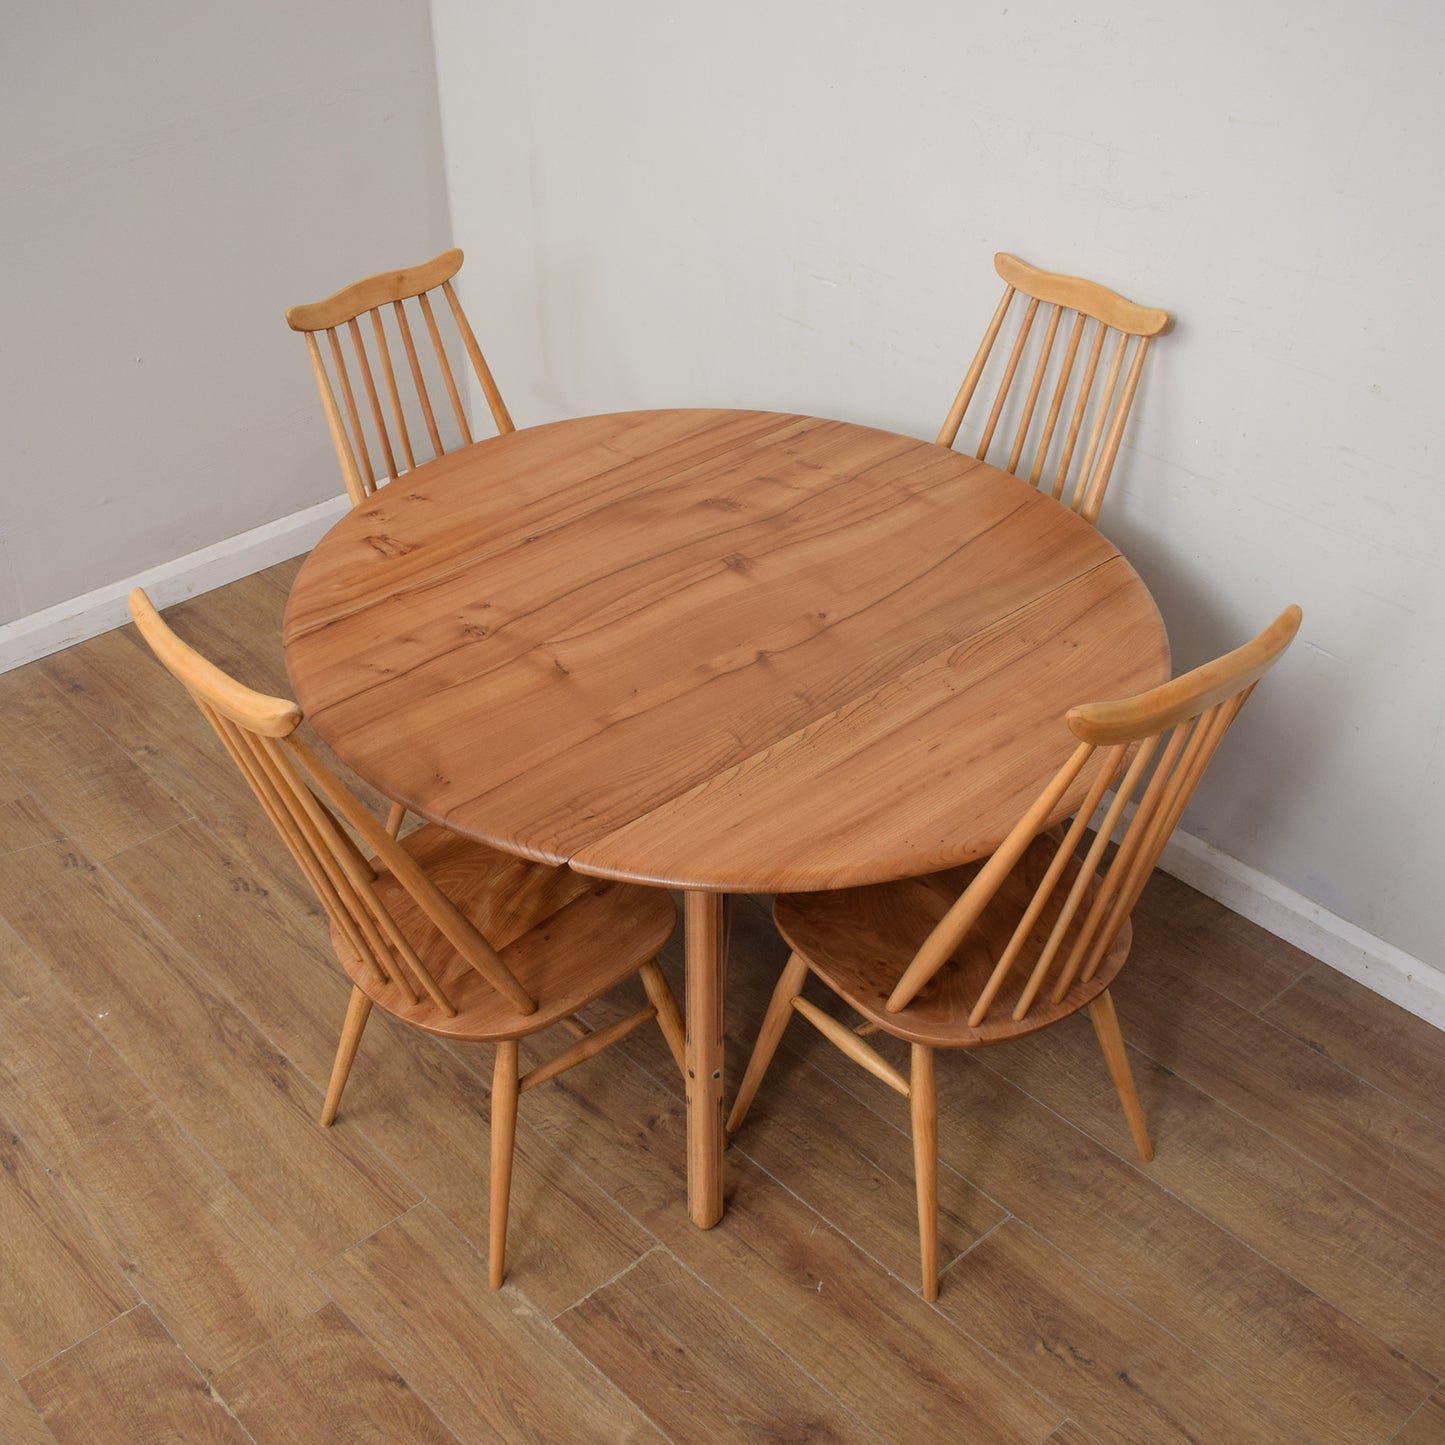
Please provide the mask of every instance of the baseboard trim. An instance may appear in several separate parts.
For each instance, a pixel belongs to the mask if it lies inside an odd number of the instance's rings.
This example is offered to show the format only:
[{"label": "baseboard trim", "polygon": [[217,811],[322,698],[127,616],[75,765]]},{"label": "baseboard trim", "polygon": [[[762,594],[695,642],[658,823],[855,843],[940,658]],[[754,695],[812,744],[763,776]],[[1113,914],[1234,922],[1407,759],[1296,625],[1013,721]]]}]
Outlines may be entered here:
[{"label": "baseboard trim", "polygon": [[310,550],[330,526],[349,509],[349,500],[344,494],[32,615],[0,626],[0,674],[122,625],[129,620],[127,598],[132,587],[143,586],[159,608],[222,586]]},{"label": "baseboard trim", "polygon": [[1175,832],[1158,863],[1163,870],[1436,1027],[1445,1029],[1445,973],[1327,910],[1275,880],[1189,834]]}]

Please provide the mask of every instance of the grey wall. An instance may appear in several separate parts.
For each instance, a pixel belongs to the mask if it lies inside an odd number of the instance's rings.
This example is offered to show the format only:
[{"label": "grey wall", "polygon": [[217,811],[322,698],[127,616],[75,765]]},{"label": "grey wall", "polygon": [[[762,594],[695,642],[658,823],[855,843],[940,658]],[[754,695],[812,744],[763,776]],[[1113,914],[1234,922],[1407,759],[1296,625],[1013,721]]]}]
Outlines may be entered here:
[{"label": "grey wall", "polygon": [[1156,590],[1181,666],[1237,643],[1295,600],[1306,612],[1302,641],[1250,706],[1185,822],[1192,833],[1434,967],[1444,966],[1437,868],[1445,853],[1444,487],[1439,474],[1437,355],[1445,314],[1436,275],[1445,201],[1438,170],[1445,125],[1445,10],[1425,0],[1362,6],[1331,0],[1225,0],[1203,7],[1124,0],[1016,5],[739,0],[723,7],[629,0],[602,7],[551,0],[434,0],[441,106],[456,240],[490,267],[488,350],[520,426],[568,413],[692,403],[800,409],[933,436],[1000,291],[989,258],[1003,248],[1045,267],[1089,275],[1180,318],[1156,351],[1102,521]]},{"label": "grey wall", "polygon": [[308,506],[342,490],[300,339],[286,328],[281,313],[290,302],[316,299],[359,275],[430,256],[450,242],[427,0],[246,0],[128,0],[123,5],[53,0],[8,7],[0,51],[0,318],[0,434],[6,438],[5,478],[0,484],[0,623],[40,610]]}]

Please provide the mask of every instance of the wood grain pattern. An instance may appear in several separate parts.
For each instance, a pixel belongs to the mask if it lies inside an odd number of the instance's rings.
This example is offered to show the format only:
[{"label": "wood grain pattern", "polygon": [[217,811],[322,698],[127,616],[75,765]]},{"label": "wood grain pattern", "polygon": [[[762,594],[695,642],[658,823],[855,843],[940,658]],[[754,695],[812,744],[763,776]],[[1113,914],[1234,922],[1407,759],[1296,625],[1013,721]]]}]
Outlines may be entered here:
[{"label": "wood grain pattern", "polygon": [[[809,1211],[801,1211],[792,1195],[762,1171],[750,1171],[732,1191],[726,1229],[704,1236],[690,1230],[660,1203],[653,1218],[671,1252],[775,1340],[782,1341],[791,1357],[884,1440],[1008,1442],[1039,1439],[1059,1417],[1059,1407],[998,1366],[997,1357],[981,1349],[969,1328],[959,1330],[916,1298],[868,1253]],[[910,1285],[916,1270],[916,1247],[910,1236],[902,1265]],[[876,1348],[880,1337],[891,1340],[886,1352]]]},{"label": "wood grain pattern", "polygon": [[187,816],[179,805],[123,752],[109,736],[66,709],[53,690],[35,673],[23,668],[0,676],[0,708],[7,720],[6,764],[56,821],[100,860]]},{"label": "wood grain pattern", "polygon": [[55,1438],[46,1427],[37,1410],[8,1371],[0,1369],[0,1438],[14,1445],[56,1445]]},{"label": "wood grain pattern", "polygon": [[[1155,1182],[1151,1174],[1107,1151],[990,1071],[956,1058],[939,1071],[941,1156],[1055,1247],[1083,1262],[1120,1297],[1173,1332],[1183,1343],[1237,1374],[1243,1390],[1267,1394],[1320,1440],[1348,1442],[1377,1437],[1415,1408],[1432,1378],[1364,1327],[1249,1248],[1223,1226]],[[1141,1067],[1141,1093],[1151,1098],[1151,1082]],[[1201,1290],[1210,1297],[1210,1310],[1200,1311]],[[1065,1025],[1039,1037],[1052,1040]],[[1088,1040],[1087,1024],[1075,1022]]]},{"label": "wood grain pattern", "polygon": [[[12,922],[38,956],[50,962],[77,1001],[104,1024],[104,1034],[130,1066],[209,1150],[235,1185],[309,1263],[324,1260],[393,1218],[415,1198],[364,1141],[340,1137],[318,1142],[314,1121],[319,1104],[314,1088],[248,1019],[202,982],[173,944],[104,871],[62,846],[48,846],[0,862],[0,890],[23,873],[36,898],[32,906],[12,911]],[[193,1053],[177,1053],[176,1038],[206,1042]]]},{"label": "wood grain pattern", "polygon": [[0,854],[16,853],[44,843],[59,842],[65,837],[64,831],[30,795],[23,793],[12,800],[0,804]]},{"label": "wood grain pattern", "polygon": [[222,1403],[207,1391],[206,1382],[172,1340],[152,1311],[141,1306],[28,1375],[23,1383],[58,1445],[90,1445],[102,1441],[184,1441],[204,1445],[246,1445],[250,1438]]},{"label": "wood grain pattern", "polygon": [[[1133,572],[1104,539],[1015,479],[907,438],[831,422],[755,413],[636,413],[544,427],[479,444],[361,507],[330,532],[301,570],[286,616],[286,658],[300,702],[342,759],[419,813],[495,845],[609,876],[723,891],[750,891],[921,871],[974,855],[1002,836],[1015,786],[1030,787],[1063,747],[1053,702],[1126,693],[1165,675],[1168,652],[1156,610]],[[942,824],[944,813],[972,821],[963,838]],[[936,787],[940,775],[954,780],[964,796]]]},{"label": "wood grain pattern", "polygon": [[181,805],[185,812],[231,829],[256,819],[253,799],[227,758],[215,748],[213,735],[184,693],[160,694],[149,683],[143,643],[132,626],[102,634],[84,645],[40,661],[36,669],[64,695],[67,707],[115,740],[142,771]]},{"label": "wood grain pattern", "polygon": [[[1154,1058],[1168,1056],[1174,1071],[1248,1121],[1322,1166],[1330,1176],[1389,1209],[1395,1218],[1428,1235],[1437,1248],[1445,1244],[1445,1217],[1437,1204],[1445,1184],[1445,1137],[1432,1117],[1369,1084],[1309,1044],[1290,1036],[1279,1038],[1271,1013],[1256,1017],[1214,992],[1209,971],[1182,966],[1172,956],[1136,988],[1123,991],[1118,1001],[1128,1023],[1131,1042]],[[1182,1015],[1191,1021],[1187,1031],[1178,1026]],[[1429,1054],[1422,1060],[1428,1078]]]},{"label": "wood grain pattern", "polygon": [[[633,1383],[634,1396],[673,1441],[723,1445],[766,1438],[815,1442],[847,1442],[861,1438],[860,1421],[805,1374],[787,1355],[668,1255],[659,1251],[648,1255],[620,1277],[557,1318],[558,1327],[591,1358],[611,1373],[625,1373]],[[714,1403],[706,1418],[699,1416],[695,1400],[704,1389]]]},{"label": "wood grain pattern", "polygon": [[1392,1445],[1437,1445],[1445,1436],[1445,1388],[1440,1388],[1429,1398],[1402,1428],[1392,1441]]},{"label": "wood grain pattern", "polygon": [[1044,1445],[1099,1445],[1095,1438],[1088,1435],[1073,1421],[1066,1421],[1050,1435]]},{"label": "wood grain pattern", "polygon": [[336,1305],[332,1304],[274,1339],[217,1378],[215,1387],[258,1445],[287,1445],[299,1439],[369,1440],[388,1445],[456,1445],[457,1439]]},{"label": "wood grain pattern", "polygon": [[1423,1020],[1407,1015],[1372,991],[1313,960],[1305,974],[1262,1009],[1262,1017],[1301,1040],[1311,1051],[1319,1053],[1394,1098],[1402,1100],[1439,1124],[1445,1122],[1445,1055],[1440,1048],[1440,1031]]},{"label": "wood grain pattern", "polygon": [[337,1302],[383,1350],[458,1437],[465,1441],[602,1439],[620,1442],[654,1441],[661,1438],[642,1412],[590,1362],[571,1348],[552,1324],[508,1292],[493,1292],[487,1285],[486,1262],[433,1210],[424,1204],[328,1266],[322,1276]]},{"label": "wood grain pattern", "polygon": [[188,1136],[157,1105],[120,1119],[95,1142],[76,1151],[66,1163],[63,1177],[83,1200],[87,1218],[125,1272],[196,1366],[209,1374],[225,1368],[292,1323],[322,1307],[324,1296],[290,1251],[214,1164],[196,1152]]},{"label": "wood grain pattern", "polygon": [[0,1263],[0,1364],[18,1376],[131,1308],[135,1298],[112,1261],[108,1260],[62,1193],[21,1140],[6,1128],[0,1135],[0,1235],[7,1241]]},{"label": "wood grain pattern", "polygon": [[1167,1441],[1226,1441],[1270,1445],[1293,1437],[1292,1421],[1267,1395],[1244,1392],[1236,1375],[1217,1367],[1112,1293],[1106,1285],[1012,1218],[950,1270],[939,1301],[942,1311],[1047,1397],[1058,1402],[1096,1439],[1152,1445]]},{"label": "wood grain pattern", "polygon": [[[259,854],[230,836],[223,843],[213,830],[192,819],[110,859],[106,869],[188,953],[211,988],[257,1023],[318,1088],[324,1087],[335,1052],[338,1017],[344,1009],[346,989],[326,948],[324,916],[280,847]],[[268,959],[267,986],[259,990],[250,960]]]}]

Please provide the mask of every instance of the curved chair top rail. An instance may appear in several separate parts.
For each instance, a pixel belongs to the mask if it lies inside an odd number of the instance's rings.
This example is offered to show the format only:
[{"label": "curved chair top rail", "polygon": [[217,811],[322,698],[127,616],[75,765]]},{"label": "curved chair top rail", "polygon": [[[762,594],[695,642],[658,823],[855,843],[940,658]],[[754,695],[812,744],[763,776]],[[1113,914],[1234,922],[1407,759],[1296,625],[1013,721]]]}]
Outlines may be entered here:
[{"label": "curved chair top rail", "polygon": [[1112,328],[1134,336],[1153,337],[1163,332],[1170,322],[1170,313],[1161,309],[1144,307],[1099,284],[1083,278],[1041,270],[1008,253],[999,252],[993,257],[997,273],[1010,287],[1043,302],[1090,315]]},{"label": "curved chair top rail", "polygon": [[142,588],[133,588],[128,597],[133,620],[149,647],[165,667],[192,693],[236,725],[270,738],[283,738],[292,734],[303,718],[300,707],[292,701],[265,695],[241,684],[186,644],[166,625]]},{"label": "curved chair top rail", "polygon": [[451,248],[429,261],[404,269],[379,273],[354,282],[321,301],[293,306],[286,310],[285,317],[290,328],[299,332],[316,332],[342,325],[363,313],[391,303],[412,298],[449,282],[461,268],[465,256],[460,248]]},{"label": "curved chair top rail", "polygon": [[1256,638],[1233,650],[1155,688],[1128,699],[1079,705],[1069,710],[1065,720],[1076,737],[1094,746],[1127,742],[1162,731],[1209,708],[1254,684],[1274,663],[1294,639],[1303,617],[1300,607],[1291,604]]}]

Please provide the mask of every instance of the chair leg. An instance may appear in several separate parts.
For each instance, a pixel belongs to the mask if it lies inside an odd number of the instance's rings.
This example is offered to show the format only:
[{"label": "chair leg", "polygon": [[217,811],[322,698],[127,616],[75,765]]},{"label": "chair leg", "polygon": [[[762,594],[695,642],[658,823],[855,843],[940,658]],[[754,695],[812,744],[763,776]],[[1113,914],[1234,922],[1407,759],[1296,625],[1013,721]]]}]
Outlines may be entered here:
[{"label": "chair leg", "polygon": [[807,963],[800,954],[792,953],[777,983],[732,1109],[725,1127],[729,1134],[737,1131],[749,1109],[792,1013],[792,1001],[800,992],[807,975]]},{"label": "chair leg", "polygon": [[640,976],[649,1001],[656,1011],[657,1020],[680,1071],[685,1076],[685,1031],[682,1017],[671,989],[655,961],[642,965]]},{"label": "chair leg", "polygon": [[1140,1157],[1147,1163],[1154,1155],[1110,993],[1106,989],[1089,1006],[1089,1014]]},{"label": "chair leg", "polygon": [[329,1127],[333,1122],[372,1007],[371,999],[361,988],[353,986],[348,1008],[331,1075],[320,1121],[322,1127]]},{"label": "chair leg", "polygon": [[501,1287],[505,1270],[505,1249],[519,1091],[518,1044],[516,1040],[504,1040],[497,1043],[491,1099],[491,1168],[489,1222],[489,1284],[493,1290]]},{"label": "chair leg", "polygon": [[937,1221],[938,1186],[937,1105],[934,1050],[916,1043],[911,1046],[910,1101],[920,1243],[922,1288],[925,1300],[936,1301],[938,1293],[938,1254]]}]

